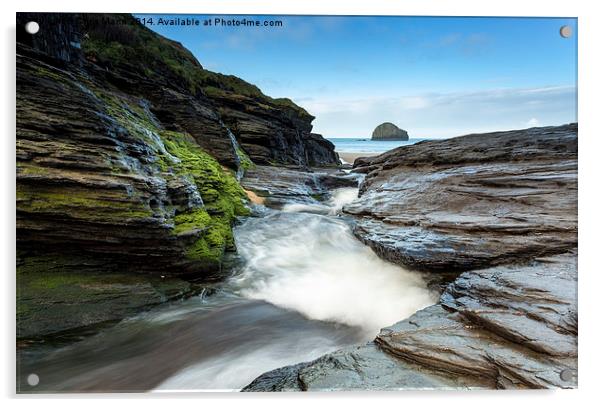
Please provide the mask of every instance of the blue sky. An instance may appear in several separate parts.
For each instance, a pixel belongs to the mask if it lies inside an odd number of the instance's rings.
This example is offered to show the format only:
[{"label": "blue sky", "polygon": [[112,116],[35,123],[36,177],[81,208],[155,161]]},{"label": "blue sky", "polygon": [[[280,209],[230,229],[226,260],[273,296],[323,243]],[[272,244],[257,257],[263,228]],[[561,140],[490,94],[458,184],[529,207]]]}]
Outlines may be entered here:
[{"label": "blue sky", "polygon": [[[314,131],[329,137],[368,137],[375,126],[385,121],[390,121],[407,130],[411,137],[449,137],[468,133],[529,127],[537,125],[553,125],[576,121],[576,39],[577,23],[575,19],[534,18],[351,17],[319,16],[192,16],[202,21],[218,17],[241,20],[282,21],[282,27],[214,26],[157,26],[158,18],[188,17],[182,16],[154,15],[153,25],[146,26],[167,37],[180,42],[192,52],[206,69],[238,76],[260,87],[264,93],[274,97],[289,97],[315,116]],[[574,35],[567,39],[558,35],[561,25],[571,25]]]}]

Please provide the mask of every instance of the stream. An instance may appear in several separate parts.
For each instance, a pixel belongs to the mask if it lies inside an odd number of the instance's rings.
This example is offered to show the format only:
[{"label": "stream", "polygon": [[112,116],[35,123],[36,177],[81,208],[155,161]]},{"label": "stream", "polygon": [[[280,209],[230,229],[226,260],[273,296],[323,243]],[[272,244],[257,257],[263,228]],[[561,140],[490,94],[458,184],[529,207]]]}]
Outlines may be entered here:
[{"label": "stream", "polygon": [[349,222],[340,213],[342,206],[357,197],[357,188],[342,188],[333,191],[330,200],[321,204],[289,204],[278,210],[261,207],[255,208],[256,216],[245,219],[234,231],[239,260],[228,279],[195,297],[163,305],[118,323],[76,343],[23,356],[20,362],[21,372],[35,372],[41,379],[35,391],[69,392],[74,391],[115,392],[211,390],[239,390],[264,372],[287,365],[311,360],[339,348],[372,340],[381,328],[392,324],[435,302],[436,298],[419,275],[382,260],[353,236]]}]

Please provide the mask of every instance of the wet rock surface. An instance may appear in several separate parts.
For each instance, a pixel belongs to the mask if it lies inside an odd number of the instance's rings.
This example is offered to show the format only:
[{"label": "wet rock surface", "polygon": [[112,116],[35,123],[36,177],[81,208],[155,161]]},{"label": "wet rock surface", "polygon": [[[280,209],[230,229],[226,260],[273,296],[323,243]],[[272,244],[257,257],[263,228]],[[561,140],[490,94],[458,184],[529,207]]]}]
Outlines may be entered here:
[{"label": "wet rock surface", "polygon": [[466,136],[447,140],[423,142],[396,149],[376,157],[359,159],[354,163],[355,170],[367,174],[360,190],[360,199],[346,206],[344,211],[359,217],[355,234],[386,260],[423,270],[460,271],[517,261],[543,255],[566,252],[577,244],[577,126],[573,125]]},{"label": "wet rock surface", "polygon": [[566,369],[576,369],[577,343],[576,283],[576,253],[571,253],[545,258],[538,258],[528,265],[518,266],[504,266],[463,273],[443,294],[439,304],[419,312],[407,320],[381,331],[375,340],[381,348],[397,357],[440,371],[489,380],[492,388],[528,388],[573,387],[577,382],[561,380],[561,372]]},{"label": "wet rock surface", "polygon": [[314,361],[285,367],[268,372],[256,379],[242,390],[246,392],[271,391],[363,391],[367,390],[378,391],[393,390],[486,388],[473,382],[421,369],[420,366],[410,364],[385,352],[373,343],[367,345],[345,348],[326,355]]},{"label": "wet rock surface", "polygon": [[439,304],[429,307],[390,327],[382,329],[374,342],[357,348],[344,349],[305,364],[283,368],[264,374],[246,387],[244,391],[283,391],[292,390],[377,389],[381,390],[447,388],[498,388],[507,389],[560,387],[571,388],[577,384],[575,379],[563,380],[560,375],[562,371],[576,372],[577,340],[576,285],[576,253],[567,254],[537,259],[527,265],[503,266],[463,273],[443,294]]},{"label": "wet rock surface", "polygon": [[319,134],[311,133],[313,117],[303,109],[277,106],[260,99],[223,90],[217,91],[213,90],[208,95],[216,106],[220,116],[253,162],[262,165],[292,165],[308,167],[313,166],[337,166],[339,162],[338,156],[334,150],[334,145]]},{"label": "wet rock surface", "polygon": [[576,388],[577,350],[577,125],[571,125],[467,136],[443,141],[424,142],[396,149],[376,157],[357,159],[354,168],[366,175],[359,199],[344,207],[344,211],[356,217],[355,235],[385,259],[423,271],[458,275],[443,289],[439,302],[390,327],[382,329],[373,342],[361,347],[341,350],[308,363],[279,369],[262,375],[246,387],[246,391],[275,390],[383,389],[456,387],[513,389],[530,388]]},{"label": "wet rock surface", "polygon": [[[65,342],[78,339],[99,329],[115,323],[124,318],[132,316],[159,304],[194,295],[200,287],[177,278],[124,273],[117,270],[111,272],[109,265],[104,273],[98,273],[82,271],[81,260],[71,257],[70,262],[64,261],[60,263],[50,258],[29,259],[19,265],[17,295],[17,339],[28,338],[19,342],[20,346],[27,347],[29,342],[37,342],[51,336]],[[104,264],[96,263],[96,267],[100,270]]]},{"label": "wet rock surface", "polygon": [[244,188],[253,192],[263,198],[266,206],[279,207],[287,203],[317,203],[329,196],[329,191],[336,188],[351,187],[356,187],[362,177],[355,174],[350,174],[337,169],[317,168],[312,170],[267,166],[257,166],[247,171],[241,183]]},{"label": "wet rock surface", "polygon": [[[81,269],[95,268],[95,261],[100,260],[110,268],[170,274],[207,273],[219,270],[219,264],[200,264],[186,255],[197,236],[178,234],[175,226],[177,214],[204,208],[211,202],[208,186],[193,182],[189,176],[165,163],[181,164],[181,160],[167,151],[166,142],[160,135],[162,129],[149,122],[154,117],[150,113],[144,118],[143,99],[130,98],[109,87],[101,93],[94,82],[88,82],[82,72],[63,70],[27,56],[17,56],[17,63],[17,201],[17,237],[19,257],[32,257],[50,254],[61,257],[83,258]],[[215,162],[212,171],[228,176]],[[216,191],[223,187],[218,183],[211,183]],[[108,103],[102,98],[115,98]]]}]

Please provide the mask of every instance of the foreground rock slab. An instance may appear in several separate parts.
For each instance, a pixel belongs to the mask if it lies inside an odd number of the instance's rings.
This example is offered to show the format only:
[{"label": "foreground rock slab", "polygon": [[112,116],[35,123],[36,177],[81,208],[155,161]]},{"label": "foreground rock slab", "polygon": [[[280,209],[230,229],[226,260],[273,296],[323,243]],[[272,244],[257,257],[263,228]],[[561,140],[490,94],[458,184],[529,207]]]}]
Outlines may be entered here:
[{"label": "foreground rock slab", "polygon": [[411,317],[381,331],[375,341],[360,347],[338,351],[308,363],[282,368],[262,375],[244,389],[248,391],[327,390],[381,390],[449,388],[496,388],[507,389],[560,387],[569,388],[576,386],[576,379],[570,374],[576,371],[577,341],[576,284],[576,253],[572,253],[537,259],[529,264],[516,266],[503,266],[463,273],[443,294],[439,303],[418,312]]},{"label": "foreground rock slab", "polygon": [[[386,390],[441,389],[471,388],[469,385],[462,386],[461,381],[442,374],[434,373],[422,370],[388,354],[373,343],[362,346],[346,348],[326,355],[314,361],[281,368],[264,374],[242,390],[246,392],[267,391],[294,391],[371,390],[375,391]],[[472,388],[484,388],[480,385]]]},{"label": "foreground rock slab", "polygon": [[464,273],[443,294],[439,305],[421,311],[408,320],[382,330],[375,340],[383,349],[398,357],[433,369],[481,379],[489,379],[492,388],[524,388],[571,387],[577,383],[562,380],[561,371],[576,369],[577,343],[576,284],[576,258],[574,253],[535,260],[532,265],[501,267]]}]

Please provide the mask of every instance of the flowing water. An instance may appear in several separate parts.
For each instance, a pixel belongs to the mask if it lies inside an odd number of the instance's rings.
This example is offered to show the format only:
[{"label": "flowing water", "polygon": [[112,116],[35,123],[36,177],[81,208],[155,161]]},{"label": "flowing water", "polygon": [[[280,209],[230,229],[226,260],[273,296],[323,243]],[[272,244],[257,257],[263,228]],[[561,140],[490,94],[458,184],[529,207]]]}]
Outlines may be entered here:
[{"label": "flowing water", "polygon": [[22,372],[35,372],[41,379],[36,391],[238,390],[266,371],[282,366],[311,360],[342,347],[371,340],[379,330],[433,303],[435,299],[420,276],[379,259],[372,251],[353,237],[349,223],[339,215],[342,206],[356,197],[357,189],[345,188],[333,191],[331,200],[322,204],[289,204],[278,210],[262,208],[258,217],[250,217],[234,229],[240,264],[229,279],[215,287],[212,293],[165,305],[126,320],[91,337],[57,350],[31,352],[23,356],[20,362]]}]

